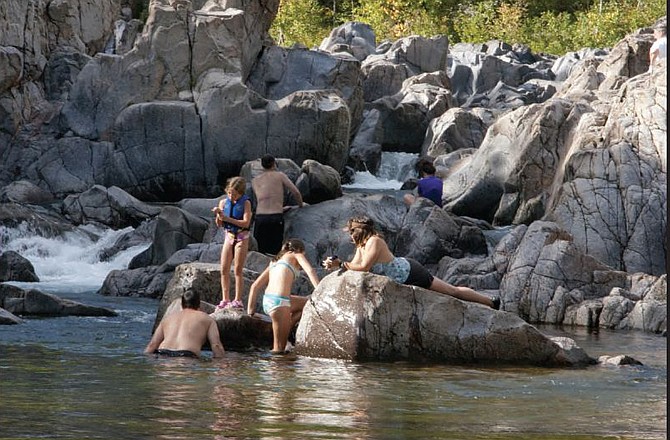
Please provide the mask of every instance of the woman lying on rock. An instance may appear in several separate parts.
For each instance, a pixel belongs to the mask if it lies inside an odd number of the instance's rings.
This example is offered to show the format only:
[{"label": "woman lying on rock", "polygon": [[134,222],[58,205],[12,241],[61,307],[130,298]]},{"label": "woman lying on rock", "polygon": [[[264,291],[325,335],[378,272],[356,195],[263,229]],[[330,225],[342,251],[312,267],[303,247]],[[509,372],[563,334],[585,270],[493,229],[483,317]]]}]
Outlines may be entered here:
[{"label": "woman lying on rock", "polygon": [[350,218],[347,223],[347,229],[356,247],[356,252],[351,262],[342,262],[336,257],[329,257],[323,263],[324,268],[330,270],[341,268],[346,270],[367,271],[380,275],[387,276],[398,283],[416,286],[452,296],[465,301],[480,303],[498,310],[501,302],[498,298],[493,299],[466,287],[456,287],[432,275],[421,264],[410,258],[396,257],[392,254],[383,238],[375,229],[373,220],[366,216]]},{"label": "woman lying on rock", "polygon": [[247,311],[249,315],[255,314],[256,300],[259,291],[263,286],[267,286],[263,298],[263,311],[272,318],[273,336],[273,346],[272,353],[277,354],[285,352],[290,330],[300,319],[307,297],[298,296],[290,294],[292,286],[298,275],[301,268],[305,271],[314,287],[318,286],[319,278],[304,253],[305,249],[303,241],[296,239],[289,239],[283,243],[280,251],[271,263],[251,285],[248,301]]}]

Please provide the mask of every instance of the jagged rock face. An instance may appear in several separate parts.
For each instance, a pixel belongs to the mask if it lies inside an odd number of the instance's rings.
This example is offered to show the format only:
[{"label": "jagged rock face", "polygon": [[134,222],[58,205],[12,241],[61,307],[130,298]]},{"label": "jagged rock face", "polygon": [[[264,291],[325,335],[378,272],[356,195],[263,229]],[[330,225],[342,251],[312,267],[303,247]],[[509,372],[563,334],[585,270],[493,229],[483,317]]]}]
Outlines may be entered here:
[{"label": "jagged rock face", "polygon": [[[504,214],[501,224],[514,223],[528,223],[541,217],[544,213],[543,209],[534,210],[533,205],[548,197],[547,191],[553,183],[566,152],[565,140],[572,136],[582,115],[591,110],[585,105],[575,105],[564,100],[553,99],[545,103],[520,108],[501,117],[490,127],[480,147],[468,162],[444,180],[443,198],[446,208],[458,215],[466,215],[491,221]],[[505,194],[514,198],[514,208],[511,213],[497,211]]]},{"label": "jagged rock face", "polygon": [[453,152],[457,150],[470,148],[477,149],[481,144],[485,134],[487,127],[482,119],[476,113],[460,108],[451,108],[440,116],[431,120],[421,150],[421,155],[435,157]]},{"label": "jagged rock face", "polygon": [[350,57],[299,48],[282,48],[275,45],[264,49],[256,63],[246,84],[265,99],[278,100],[298,91],[305,90],[337,89],[346,102],[349,110],[351,122],[350,127],[351,137],[356,132],[360,124],[364,105],[361,85],[363,78],[359,61]]},{"label": "jagged rock face", "polygon": [[81,224],[95,222],[105,224],[116,229],[120,229],[130,225],[136,227],[143,221],[160,214],[160,208],[143,203],[117,187],[106,188],[96,185],[87,191],[78,195],[71,195],[66,198],[63,204],[63,212],[76,224]]},{"label": "jagged rock face", "polygon": [[574,236],[576,241],[582,249],[610,266],[629,272],[642,272],[659,275],[665,272],[665,256],[664,241],[667,225],[667,127],[667,73],[658,72],[651,75],[645,74],[628,80],[620,92],[620,102],[613,104],[600,133],[601,142],[574,145],[564,167],[564,176],[550,206],[548,217]]},{"label": "jagged rock face", "polygon": [[[490,309],[481,305],[461,301],[449,296],[418,288],[397,284],[384,277],[358,272],[345,272],[330,275],[322,280],[305,307],[296,336],[296,353],[309,356],[336,358],[359,361],[398,360],[424,360],[453,363],[469,362],[488,363],[508,363],[552,366],[568,364],[568,358],[561,347],[515,315]],[[576,365],[594,362],[584,353]]]},{"label": "jagged rock face", "polygon": [[134,268],[151,265],[159,265],[167,261],[172,254],[192,243],[200,243],[207,228],[208,223],[203,219],[178,208],[170,206],[166,206],[161,211],[157,218],[153,239],[152,243],[148,249],[142,253],[137,255],[129,264],[129,268]]},{"label": "jagged rock face", "polygon": [[347,22],[333,29],[328,37],[323,40],[319,47],[319,50],[334,53],[340,53],[345,52],[362,62],[366,57],[375,53],[376,37],[371,27],[365,23],[355,22]]}]

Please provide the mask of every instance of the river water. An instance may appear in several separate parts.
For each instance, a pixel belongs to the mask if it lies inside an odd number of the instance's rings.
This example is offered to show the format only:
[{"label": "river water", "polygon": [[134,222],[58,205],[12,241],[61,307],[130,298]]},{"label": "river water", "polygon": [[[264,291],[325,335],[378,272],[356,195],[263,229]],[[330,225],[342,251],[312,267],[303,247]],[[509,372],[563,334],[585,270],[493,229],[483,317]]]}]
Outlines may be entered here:
[{"label": "river water", "polygon": [[2,249],[17,249],[35,265],[41,283],[15,283],[21,287],[33,287],[84,303],[113,308],[120,315],[108,318],[95,317],[29,318],[21,325],[0,326],[0,439],[66,438],[71,439],[305,439],[528,439],[532,440],[641,439],[667,439],[667,338],[635,331],[609,331],[589,332],[581,328],[541,327],[544,334],[570,336],[592,356],[628,354],[645,364],[641,366],[594,366],[576,369],[555,369],[468,365],[430,365],[406,363],[357,363],[290,356],[273,356],[264,351],[228,352],[225,358],[215,361],[207,351],[202,359],[167,359],[141,354],[150,336],[159,301],[150,299],[105,297],[95,294],[109,270],[121,268],[142,248],[129,249],[111,261],[100,262],[96,255],[123,231],[95,231],[101,239],[90,240],[91,232],[58,239],[41,239],[21,230],[1,230]]}]

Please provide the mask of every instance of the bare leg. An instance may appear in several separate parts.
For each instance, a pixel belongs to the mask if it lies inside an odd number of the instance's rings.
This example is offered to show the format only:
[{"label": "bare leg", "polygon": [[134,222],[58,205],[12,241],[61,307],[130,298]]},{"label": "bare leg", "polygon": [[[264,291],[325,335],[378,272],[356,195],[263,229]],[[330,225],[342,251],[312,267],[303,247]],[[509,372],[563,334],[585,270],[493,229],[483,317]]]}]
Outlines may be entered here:
[{"label": "bare leg", "polygon": [[242,302],[242,295],[244,291],[244,284],[243,271],[248,251],[249,240],[245,239],[235,245],[234,267],[235,285],[235,300]]},{"label": "bare leg", "polygon": [[474,302],[482,304],[494,308],[493,300],[487,296],[477,292],[470,288],[466,287],[460,287],[454,286],[434,276],[430,289],[434,291],[452,296],[465,301]]},{"label": "bare leg", "polygon": [[406,206],[409,206],[413,204],[416,199],[416,198],[414,195],[410,194],[405,194],[403,197],[404,202]]},{"label": "bare leg", "polygon": [[290,328],[292,329],[300,320],[302,315],[302,311],[308,299],[308,297],[293,295],[291,295],[291,305],[290,309],[291,313],[291,324]]},{"label": "bare leg", "polygon": [[234,244],[230,240],[225,240],[222,246],[221,261],[221,281],[222,295],[223,301],[230,301],[230,270],[233,258],[233,248]]},{"label": "bare leg", "polygon": [[270,316],[272,320],[273,334],[273,352],[278,353],[285,351],[290,330],[290,319],[291,319],[289,307],[279,307],[270,313]]}]

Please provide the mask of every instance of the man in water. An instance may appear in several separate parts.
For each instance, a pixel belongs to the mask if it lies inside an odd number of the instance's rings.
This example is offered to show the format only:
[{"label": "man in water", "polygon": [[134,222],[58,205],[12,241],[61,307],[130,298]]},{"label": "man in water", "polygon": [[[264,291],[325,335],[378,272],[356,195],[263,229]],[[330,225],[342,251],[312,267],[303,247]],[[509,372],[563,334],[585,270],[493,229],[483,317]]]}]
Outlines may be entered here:
[{"label": "man in water", "polygon": [[187,357],[199,357],[203,345],[208,339],[212,350],[213,357],[223,357],[224,351],[221,341],[217,324],[215,320],[207,314],[199,310],[200,304],[200,296],[196,291],[188,290],[181,297],[182,310],[163,317],[151,340],[145,349],[145,354],[156,353],[168,356]]},{"label": "man in water", "polygon": [[284,193],[287,188],[293,195],[299,207],[303,205],[302,197],[298,189],[285,174],[277,170],[276,159],[270,154],[261,157],[261,163],[263,170],[261,174],[252,179],[252,187],[257,202],[254,225],[254,236],[257,242],[259,252],[269,254],[276,255],[281,248],[284,238],[284,221],[283,217],[284,209]]}]

